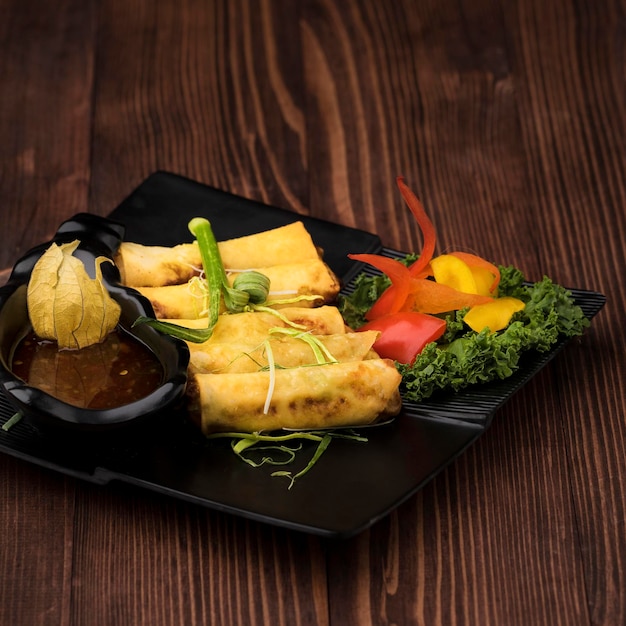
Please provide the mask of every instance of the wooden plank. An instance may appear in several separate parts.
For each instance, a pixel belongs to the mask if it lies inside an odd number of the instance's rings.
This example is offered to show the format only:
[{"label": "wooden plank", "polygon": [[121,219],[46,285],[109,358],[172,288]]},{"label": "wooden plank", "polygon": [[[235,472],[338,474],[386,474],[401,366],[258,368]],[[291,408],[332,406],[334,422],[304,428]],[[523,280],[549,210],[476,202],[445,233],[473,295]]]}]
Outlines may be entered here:
[{"label": "wooden plank", "polygon": [[[31,4],[12,0],[2,0],[0,27],[0,79],[2,98],[0,109],[0,161],[1,167],[0,196],[0,267],[11,267],[16,259],[34,245],[49,238],[62,220],[79,211],[87,211],[94,30],[92,3],[78,0]],[[71,610],[74,507],[75,480],[54,475],[4,455],[0,459],[0,572],[2,599],[0,603],[0,624],[68,623]]]},{"label": "wooden plank", "polygon": [[571,494],[575,510],[575,522],[591,623],[620,623],[626,618],[626,599],[622,591],[626,583],[625,482],[626,431],[620,409],[626,396],[624,351],[614,347],[626,344],[624,324],[610,322],[621,318],[626,286],[623,280],[616,280],[616,272],[626,265],[624,207],[626,203],[626,124],[623,61],[616,52],[623,43],[623,2],[611,2],[575,5],[527,2],[508,15],[508,24],[520,24],[514,32],[520,72],[526,77],[518,90],[524,143],[533,170],[530,190],[538,206],[535,240],[545,272],[560,283],[595,289],[609,295],[606,310],[598,318],[585,340],[571,347],[560,360],[552,401],[561,415],[570,470]]},{"label": "wooden plank", "polygon": [[75,519],[74,503],[75,481],[57,474],[50,474],[25,462],[1,454],[0,459],[0,519],[3,531],[0,541],[0,583],[2,587],[2,601],[0,605],[0,624],[43,623],[67,623],[71,609],[72,563],[74,547],[73,531]]},{"label": "wooden plank", "polygon": [[[319,166],[311,173],[312,207],[329,206],[333,218],[379,232],[386,245],[418,251],[422,239],[393,182],[396,175],[402,174],[421,199],[436,223],[441,249],[461,245],[495,259],[511,253],[509,240],[527,228],[519,211],[525,176],[523,156],[515,140],[519,133],[514,93],[506,62],[501,17],[496,13],[489,28],[483,21],[489,7],[474,6],[466,16],[448,2],[370,4],[362,12],[350,7],[343,10],[331,2],[314,3],[304,22],[309,89],[308,116],[319,140],[312,147],[311,163]],[[340,128],[346,145],[342,153],[332,152],[333,128]],[[484,49],[474,50],[478,38],[484,37]],[[512,263],[527,260],[514,256]],[[496,218],[500,227],[492,228]]]},{"label": "wooden plank", "polygon": [[[563,6],[523,3],[517,11],[516,4],[466,3],[456,9],[441,3],[366,5],[360,10],[324,1],[311,3],[304,21],[306,69],[309,82],[309,125],[318,138],[319,155],[310,157],[313,213],[328,205],[320,190],[331,190],[336,219],[379,231],[389,245],[414,250],[416,228],[405,220],[406,210],[382,188],[393,188],[393,164],[412,178],[436,224],[443,248],[463,246],[493,259],[517,265],[537,279],[552,270],[558,280],[585,279],[586,273],[563,272],[568,253],[567,238],[559,234],[560,254],[546,262],[554,248],[551,236],[566,217],[568,208],[536,187],[546,183],[563,195],[565,182],[553,171],[539,175],[534,155],[552,140],[534,134],[550,111],[571,108],[571,90],[584,81],[575,63],[582,42],[592,48],[580,25],[584,19]],[[374,624],[381,618],[390,623],[460,623],[483,601],[479,623],[587,623],[587,610],[583,602],[589,574],[578,541],[579,512],[571,503],[572,468],[567,437],[562,433],[562,397],[575,392],[572,385],[559,383],[566,363],[561,363],[542,376],[537,403],[532,386],[502,414],[507,427],[500,426],[414,500],[415,510],[408,506],[330,560],[332,618],[339,623]],[[560,54],[559,73],[570,59],[572,72],[565,75],[565,90],[542,60],[542,47],[547,48],[545,58]],[[538,93],[552,100],[550,108],[530,108],[524,96],[536,80]],[[619,118],[609,96],[610,71],[593,75],[606,86],[610,120]],[[607,580],[613,618],[623,613]],[[456,481],[457,473],[468,464],[472,473],[461,488]],[[580,190],[579,205],[594,201],[590,186]],[[370,572],[359,577],[342,577],[347,562],[349,571]],[[531,21],[516,19],[523,10],[536,12]],[[616,541],[617,525],[604,530],[604,536]],[[333,151],[333,131],[340,128],[342,139]],[[568,146],[573,158],[585,153],[576,144]],[[616,459],[624,445],[620,430],[615,451]],[[612,560],[601,544],[599,558]],[[497,481],[504,466],[509,481]],[[624,142],[622,134],[614,138],[615,149]],[[614,520],[624,517],[610,507]],[[619,561],[611,572],[619,576]],[[473,510],[471,500],[483,508]]]},{"label": "wooden plank", "polygon": [[438,229],[441,250],[459,246],[523,268],[533,280],[546,273],[560,283],[607,292],[610,301],[585,338],[575,342],[501,411],[484,437],[423,490],[367,532],[351,540],[332,543],[199,508],[125,486],[86,486],[3,455],[0,459],[0,581],[3,590],[0,623],[151,624],[193,623],[290,624],[585,624],[625,622],[626,502],[624,344],[626,189],[623,51],[624,0],[587,3],[494,0],[366,2],[263,0],[259,3],[189,0],[155,3],[139,0],[96,3],[65,0],[53,6],[0,0],[2,178],[0,182],[0,267],[11,266],[18,254],[51,235],[63,218],[83,209],[105,215],[154,169],[168,169],[243,195],[379,233],[387,246],[418,250],[421,238],[393,183],[398,173],[420,194]]},{"label": "wooden plank", "polygon": [[[75,560],[75,578],[81,582],[74,592],[72,607],[76,623],[92,625],[118,623],[131,624],[252,624],[281,623],[313,626],[327,623],[327,603],[324,559],[319,540],[303,534],[292,533],[122,486],[111,485],[101,491],[88,487],[78,493]],[[104,587],[108,593],[97,593]]]},{"label": "wooden plank", "polygon": [[101,6],[97,90],[94,133],[94,172],[91,193],[92,205],[97,213],[108,214],[129,191],[155,170],[164,169],[249,197],[301,212],[307,213],[307,169],[306,132],[303,105],[301,61],[299,51],[297,2],[263,2],[253,5],[242,0],[228,3],[185,0],[180,3],[150,3],[140,0],[107,2]]},{"label": "wooden plank", "polygon": [[61,221],[77,212],[88,210],[87,197],[90,171],[89,167],[94,31],[93,3],[67,0],[52,4],[42,4],[35,11],[30,5],[11,0],[2,0],[2,19],[0,23],[0,40],[3,52],[0,56],[0,75],[2,79],[2,105],[0,109],[0,133],[3,139],[0,154],[2,168],[0,238],[5,244],[0,249],[0,268],[11,267],[16,259],[34,245],[49,238]]}]

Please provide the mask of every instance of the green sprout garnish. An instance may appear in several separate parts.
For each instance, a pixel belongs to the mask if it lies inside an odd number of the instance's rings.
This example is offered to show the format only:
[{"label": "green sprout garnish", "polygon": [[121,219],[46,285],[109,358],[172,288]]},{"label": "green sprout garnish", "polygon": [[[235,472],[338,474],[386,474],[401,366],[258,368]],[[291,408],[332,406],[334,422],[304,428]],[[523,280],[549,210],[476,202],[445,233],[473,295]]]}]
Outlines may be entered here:
[{"label": "green sprout garnish", "polygon": [[337,363],[337,361],[324,344],[318,337],[309,332],[303,332],[290,328],[275,327],[269,330],[269,334],[284,334],[301,340],[308,344],[311,348],[318,364],[324,364]]},{"label": "green sprout garnish", "polygon": [[[285,477],[289,479],[289,489],[293,488],[294,482],[311,470],[328,447],[333,439],[346,439],[358,442],[368,442],[367,438],[360,435],[351,430],[342,431],[310,430],[312,431],[291,432],[283,434],[245,433],[231,432],[211,434],[209,438],[231,438],[231,448],[240,459],[255,468],[265,465],[281,466],[291,464],[296,458],[297,454],[302,448],[302,440],[319,442],[312,457],[303,469],[295,473],[288,471],[280,470],[272,473],[271,477]],[[255,460],[251,454],[262,451],[263,455],[260,460]],[[284,444],[286,442],[300,440],[295,447]],[[276,458],[276,453],[283,458]],[[264,454],[269,451],[275,454]]]},{"label": "green sprout garnish", "polygon": [[21,420],[23,416],[21,412],[17,412],[3,424],[2,429],[3,431],[7,432],[17,424]]}]

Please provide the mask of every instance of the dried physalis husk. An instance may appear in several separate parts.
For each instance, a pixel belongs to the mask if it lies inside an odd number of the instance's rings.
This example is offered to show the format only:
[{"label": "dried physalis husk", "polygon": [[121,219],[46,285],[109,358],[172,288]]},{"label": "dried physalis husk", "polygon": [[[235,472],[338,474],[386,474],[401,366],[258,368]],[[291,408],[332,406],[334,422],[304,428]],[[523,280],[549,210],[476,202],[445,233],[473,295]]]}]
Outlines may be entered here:
[{"label": "dried physalis husk", "polygon": [[57,341],[59,349],[78,349],[101,342],[117,325],[120,315],[120,306],[110,296],[102,281],[101,263],[111,260],[105,257],[97,257],[95,264],[95,279],[90,278],[81,260],[73,255],[80,242],[76,240],[70,243],[58,245],[54,242],[37,262],[33,269],[27,291],[27,303],[29,315],[35,334],[44,339]]}]

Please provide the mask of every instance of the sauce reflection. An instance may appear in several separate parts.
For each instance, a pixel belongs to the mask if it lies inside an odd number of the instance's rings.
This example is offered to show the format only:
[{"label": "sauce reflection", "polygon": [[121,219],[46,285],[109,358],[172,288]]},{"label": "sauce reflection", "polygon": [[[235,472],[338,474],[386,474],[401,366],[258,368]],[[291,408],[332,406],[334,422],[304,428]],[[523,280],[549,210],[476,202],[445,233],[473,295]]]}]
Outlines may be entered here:
[{"label": "sauce reflection", "polygon": [[109,409],[124,405],[146,397],[162,383],[163,370],[156,356],[146,347],[127,334],[116,330],[108,335],[102,343],[78,350],[59,350],[55,342],[42,340],[31,333],[17,347],[12,362],[13,373],[29,384],[67,403],[80,408],[99,409]]}]

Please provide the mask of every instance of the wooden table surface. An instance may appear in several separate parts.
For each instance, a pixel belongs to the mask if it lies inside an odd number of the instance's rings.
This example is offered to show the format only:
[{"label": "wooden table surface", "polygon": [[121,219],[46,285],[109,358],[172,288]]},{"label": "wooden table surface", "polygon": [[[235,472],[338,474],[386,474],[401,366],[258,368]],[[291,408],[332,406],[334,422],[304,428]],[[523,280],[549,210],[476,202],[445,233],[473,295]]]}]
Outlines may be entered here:
[{"label": "wooden table surface", "polygon": [[625,302],[626,3],[622,0],[395,0],[260,0],[102,0],[0,0],[0,243],[0,267],[8,267],[30,247],[49,238],[62,220],[82,210],[105,216],[154,170],[167,170],[252,199],[379,234],[386,246],[413,251],[422,241],[393,185],[399,173],[421,197],[437,228],[440,250],[463,246],[490,259],[519,266],[532,281],[547,275],[560,284],[605,293],[608,303],[582,338],[574,341],[503,408],[478,442],[390,515],[353,539],[332,541],[239,518],[127,486],[99,487],[1,454],[0,459],[0,624],[51,625],[271,624],[298,625],[617,625],[626,623],[626,467]]}]

